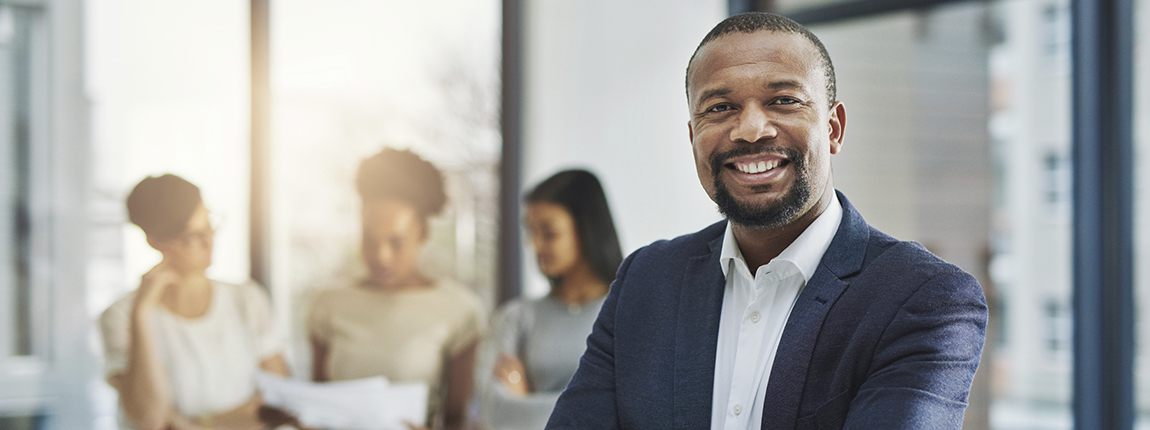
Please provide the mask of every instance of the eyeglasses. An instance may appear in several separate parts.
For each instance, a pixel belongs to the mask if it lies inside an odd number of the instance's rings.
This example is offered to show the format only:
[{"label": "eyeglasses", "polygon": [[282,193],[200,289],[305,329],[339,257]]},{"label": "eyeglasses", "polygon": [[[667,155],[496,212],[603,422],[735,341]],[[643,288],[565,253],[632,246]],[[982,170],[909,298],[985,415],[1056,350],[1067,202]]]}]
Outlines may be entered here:
[{"label": "eyeglasses", "polygon": [[224,219],[221,215],[211,212],[208,213],[209,220],[208,224],[205,228],[185,232],[173,238],[182,246],[189,247],[195,243],[201,244],[205,246],[210,245],[212,240],[222,224]]}]

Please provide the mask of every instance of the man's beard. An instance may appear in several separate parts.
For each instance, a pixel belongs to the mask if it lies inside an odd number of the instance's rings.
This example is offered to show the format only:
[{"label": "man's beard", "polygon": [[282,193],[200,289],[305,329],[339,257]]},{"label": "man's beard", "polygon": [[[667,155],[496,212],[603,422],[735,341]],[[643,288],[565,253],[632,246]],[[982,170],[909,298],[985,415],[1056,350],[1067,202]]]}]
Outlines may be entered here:
[{"label": "man's beard", "polygon": [[[802,154],[791,148],[756,146],[743,146],[733,150],[711,155],[711,163],[715,193],[713,198],[721,213],[734,223],[744,226],[761,229],[774,229],[788,224],[801,215],[802,209],[811,197],[809,175]],[[776,153],[786,156],[790,166],[795,170],[795,180],[790,189],[777,204],[770,205],[753,205],[741,203],[734,198],[721,178],[726,161],[734,157],[763,153]],[[769,191],[772,185],[765,185],[755,191]]]}]

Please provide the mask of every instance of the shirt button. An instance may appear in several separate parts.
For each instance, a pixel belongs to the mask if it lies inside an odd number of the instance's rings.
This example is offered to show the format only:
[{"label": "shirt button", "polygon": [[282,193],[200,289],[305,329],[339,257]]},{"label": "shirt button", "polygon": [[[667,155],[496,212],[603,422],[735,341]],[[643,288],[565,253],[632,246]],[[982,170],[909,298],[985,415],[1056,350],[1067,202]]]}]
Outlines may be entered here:
[{"label": "shirt button", "polygon": [[761,317],[760,313],[756,311],[752,313],[750,318],[753,323],[756,323],[760,321]]},{"label": "shirt button", "polygon": [[733,409],[734,414],[737,416],[741,414],[742,410],[742,406],[740,405],[735,405]]}]

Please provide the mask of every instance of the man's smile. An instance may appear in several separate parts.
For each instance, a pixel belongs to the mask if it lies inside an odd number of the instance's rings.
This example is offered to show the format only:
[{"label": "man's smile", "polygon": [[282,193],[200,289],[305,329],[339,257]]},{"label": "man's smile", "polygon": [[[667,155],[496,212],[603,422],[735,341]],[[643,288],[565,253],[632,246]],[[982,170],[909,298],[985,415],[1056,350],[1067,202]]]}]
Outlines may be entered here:
[{"label": "man's smile", "polygon": [[774,153],[760,153],[751,155],[736,157],[723,164],[723,169],[737,184],[747,186],[757,186],[773,184],[785,178],[790,170],[791,162],[786,156]]}]

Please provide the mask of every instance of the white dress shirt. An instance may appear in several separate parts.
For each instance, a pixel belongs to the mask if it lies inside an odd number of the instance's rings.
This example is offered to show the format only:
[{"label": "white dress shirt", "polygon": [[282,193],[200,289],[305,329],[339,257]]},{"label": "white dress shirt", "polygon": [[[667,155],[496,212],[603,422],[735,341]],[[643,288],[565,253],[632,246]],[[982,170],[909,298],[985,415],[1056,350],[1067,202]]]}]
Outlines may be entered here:
[{"label": "white dress shirt", "polygon": [[829,207],[791,244],[778,256],[751,274],[735,239],[731,224],[727,225],[719,261],[726,281],[720,320],[713,387],[711,428],[715,430],[746,429],[760,429],[763,415],[764,398],[779,341],[793,306],[800,292],[812,276],[835,235],[842,217],[842,208],[837,198],[833,198]]}]

